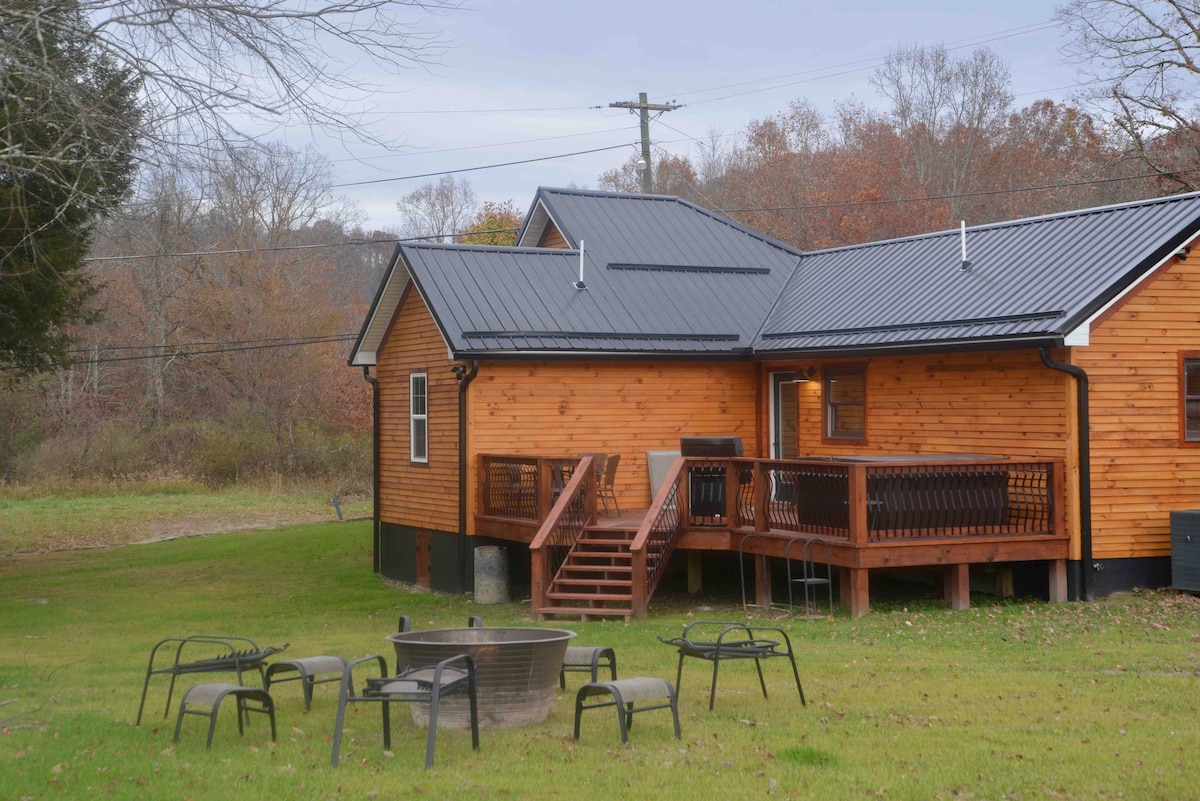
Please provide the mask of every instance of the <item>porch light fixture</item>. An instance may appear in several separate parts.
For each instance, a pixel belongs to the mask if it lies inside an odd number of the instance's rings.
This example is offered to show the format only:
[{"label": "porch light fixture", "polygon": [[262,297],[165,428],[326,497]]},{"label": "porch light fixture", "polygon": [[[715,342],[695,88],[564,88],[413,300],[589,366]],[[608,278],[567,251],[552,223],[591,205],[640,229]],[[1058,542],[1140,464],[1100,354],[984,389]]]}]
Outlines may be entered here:
[{"label": "porch light fixture", "polygon": [[792,373],[788,377],[785,382],[786,383],[800,384],[801,383],[808,383],[815,372],[815,368],[809,367],[809,368]]}]

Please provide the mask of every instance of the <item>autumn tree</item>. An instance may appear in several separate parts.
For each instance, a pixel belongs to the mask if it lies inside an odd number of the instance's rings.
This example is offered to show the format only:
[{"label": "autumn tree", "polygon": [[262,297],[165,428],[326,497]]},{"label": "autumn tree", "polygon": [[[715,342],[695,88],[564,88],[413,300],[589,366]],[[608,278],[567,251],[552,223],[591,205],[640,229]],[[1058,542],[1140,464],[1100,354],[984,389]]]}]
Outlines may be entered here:
[{"label": "autumn tree", "polygon": [[[688,157],[663,152],[658,154],[653,173],[654,185],[653,190],[656,194],[673,195],[699,202],[705,202],[701,197],[700,180]],[[640,155],[633,155],[619,167],[605,172],[599,177],[599,186],[613,192],[642,193],[642,178],[636,167]]]},{"label": "autumn tree", "polygon": [[478,245],[511,246],[515,244],[517,232],[523,221],[523,216],[512,199],[501,202],[485,201],[467,225],[468,233],[458,241],[467,244]]},{"label": "autumn tree", "polygon": [[1200,5],[1193,0],[1074,0],[1056,9],[1056,19],[1071,38],[1065,50],[1082,64],[1098,86],[1085,94],[1108,112],[1128,140],[1128,153],[1153,172],[1162,176],[1164,185],[1179,190],[1200,190],[1200,64]]}]

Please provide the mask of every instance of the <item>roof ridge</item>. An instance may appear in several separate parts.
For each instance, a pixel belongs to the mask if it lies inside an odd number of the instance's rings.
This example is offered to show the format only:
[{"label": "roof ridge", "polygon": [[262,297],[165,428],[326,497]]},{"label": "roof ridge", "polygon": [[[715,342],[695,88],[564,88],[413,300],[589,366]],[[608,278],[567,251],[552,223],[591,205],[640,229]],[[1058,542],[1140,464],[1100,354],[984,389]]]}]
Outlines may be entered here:
[{"label": "roof ridge", "polygon": [[546,193],[550,194],[575,195],[606,198],[616,200],[633,200],[645,202],[673,202],[685,206],[710,218],[715,222],[725,225],[768,245],[797,256],[803,255],[804,251],[778,239],[751,228],[722,213],[676,195],[617,192],[599,190],[565,189],[546,187],[538,187],[537,196]]},{"label": "roof ridge", "polygon": [[[1104,213],[1112,213],[1146,206],[1182,202],[1200,199],[1199,191],[1106,205],[988,223],[966,227],[967,232],[977,232],[1002,229]],[[902,242],[929,240],[941,237],[957,237],[961,235],[960,229],[953,228],[938,231],[874,241],[833,247],[803,252],[801,257],[809,257],[831,253],[890,245]]]}]

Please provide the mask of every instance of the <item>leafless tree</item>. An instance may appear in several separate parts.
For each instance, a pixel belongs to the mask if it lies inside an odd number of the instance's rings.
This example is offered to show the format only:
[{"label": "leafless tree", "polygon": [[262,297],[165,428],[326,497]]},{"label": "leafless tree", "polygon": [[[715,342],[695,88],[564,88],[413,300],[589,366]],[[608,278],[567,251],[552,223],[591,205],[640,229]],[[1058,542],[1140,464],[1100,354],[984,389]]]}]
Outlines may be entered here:
[{"label": "leafless tree", "polygon": [[403,237],[436,237],[438,241],[445,241],[450,234],[465,230],[467,224],[476,212],[477,198],[468,180],[446,175],[437,182],[428,182],[405,196],[397,204],[397,209],[406,215],[400,231]]},{"label": "leafless tree", "polygon": [[[1009,69],[1003,60],[986,48],[977,49],[964,59],[954,59],[944,47],[923,48],[915,46],[893,51],[870,79],[878,92],[892,102],[891,115],[897,131],[912,143],[912,165],[919,183],[940,194],[960,194],[973,188],[973,172],[985,146],[1001,132],[1013,98],[1008,88],[1011,82]],[[960,204],[951,202],[951,216],[961,215]]]},{"label": "leafless tree", "polygon": [[1200,105],[1195,101],[1200,94],[1200,3],[1195,0],[1074,0],[1056,9],[1056,19],[1072,37],[1065,51],[1081,63],[1099,87],[1087,91],[1084,96],[1103,105],[1129,140],[1129,152],[1177,189],[1200,190]]},{"label": "leafless tree", "polygon": [[[47,15],[44,2],[0,2],[0,29],[15,32],[62,24],[76,29],[62,32],[67,39],[87,41],[116,67],[130,70],[139,82],[148,113],[142,133],[144,145],[188,143],[195,149],[260,134],[265,127],[304,124],[338,134],[384,143],[391,141],[366,124],[361,101],[380,88],[351,71],[360,61],[392,73],[438,59],[447,43],[427,27],[426,17],[456,8],[457,0],[225,0],[201,3],[190,0],[71,0],[79,15]],[[0,42],[0,63],[33,74],[44,73],[47,81],[61,80],[52,61],[6,47],[17,35]],[[64,141],[62,151],[47,158],[70,158],[70,141]],[[11,147],[0,147],[0,170],[11,153]],[[82,118],[94,118],[98,109],[79,109]],[[63,83],[62,92],[69,95],[71,87]]]}]

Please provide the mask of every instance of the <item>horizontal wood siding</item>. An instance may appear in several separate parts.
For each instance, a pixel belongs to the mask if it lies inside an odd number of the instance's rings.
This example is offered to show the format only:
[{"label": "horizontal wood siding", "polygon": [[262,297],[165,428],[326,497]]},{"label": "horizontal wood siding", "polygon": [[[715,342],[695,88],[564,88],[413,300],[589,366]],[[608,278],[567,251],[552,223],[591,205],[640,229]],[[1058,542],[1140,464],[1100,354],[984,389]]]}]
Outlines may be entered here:
[{"label": "horizontal wood siding", "polygon": [[822,441],[822,406],[820,368],[812,381],[798,385],[800,415],[798,452],[803,455],[832,455],[922,453],[962,453],[1000,455],[1021,458],[1066,458],[1067,411],[1065,377],[1044,367],[1035,351],[1009,351],[1005,352],[875,358],[866,363],[867,440],[863,443]]},{"label": "horizontal wood siding", "polygon": [[[380,499],[381,519],[386,522],[452,532],[458,529],[458,385],[450,366],[457,363],[447,359],[447,347],[419,294],[410,286],[398,307],[390,329],[379,352],[376,374],[380,389]],[[428,410],[429,456],[427,464],[413,464],[410,460],[409,400],[409,375],[415,371],[428,373]]]},{"label": "horizontal wood siding", "polygon": [[1170,555],[1169,512],[1174,509],[1200,509],[1200,446],[1181,443],[1179,352],[1200,352],[1200,257],[1194,249],[1190,258],[1170,264],[1118,306],[1091,333],[1089,347],[1078,349],[1075,362],[1089,374],[1092,464],[1093,554],[1096,558],[1162,557]]},{"label": "horizontal wood siding", "polygon": [[484,363],[470,390],[470,449],[472,453],[515,453],[533,455],[576,455],[589,452],[620,453],[621,460],[616,479],[616,490],[621,508],[648,508],[650,502],[646,451],[678,450],[680,436],[741,436],[748,456],[757,456],[755,365],[747,364],[664,363],[619,362],[589,363],[565,362]]},{"label": "horizontal wood siding", "polygon": [[[866,364],[866,441],[859,443],[823,440],[821,363],[810,363],[818,369],[813,380],[799,385],[799,439],[797,451],[802,456],[956,453],[1004,456],[1020,459],[1063,458],[1070,474],[1073,463],[1073,406],[1066,376],[1043,366],[1036,351],[996,352],[874,358],[857,364]],[[1066,528],[1073,536],[1073,553],[1078,551],[1078,513],[1070,499],[1066,499]],[[767,366],[764,372],[796,370],[811,364]],[[845,367],[845,363],[831,363],[831,367]]]},{"label": "horizontal wood siding", "polygon": [[568,244],[562,234],[552,223],[548,223],[538,243],[538,247],[561,249],[568,249]]}]

